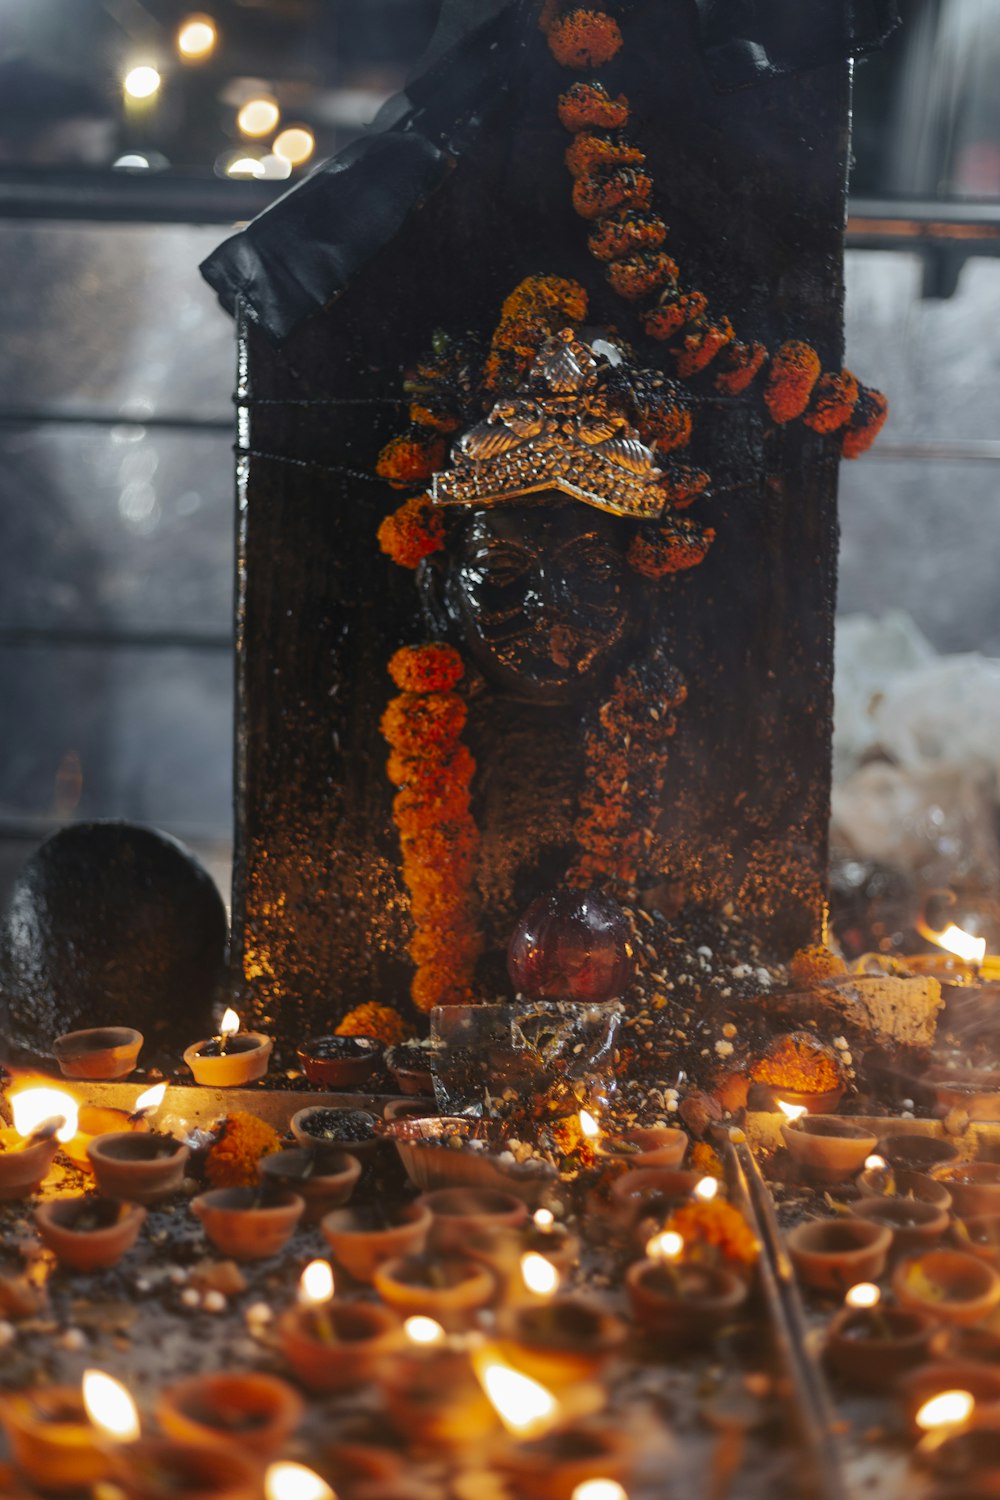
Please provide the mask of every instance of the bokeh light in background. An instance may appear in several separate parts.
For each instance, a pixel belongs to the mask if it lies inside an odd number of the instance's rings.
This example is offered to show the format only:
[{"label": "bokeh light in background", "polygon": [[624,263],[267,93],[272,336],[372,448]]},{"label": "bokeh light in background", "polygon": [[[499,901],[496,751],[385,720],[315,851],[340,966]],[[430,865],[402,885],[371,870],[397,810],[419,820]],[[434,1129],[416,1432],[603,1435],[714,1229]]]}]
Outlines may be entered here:
[{"label": "bokeh light in background", "polygon": [[280,110],[274,99],[262,98],[248,100],[241,108],[237,116],[237,124],[243,134],[254,138],[268,135],[276,126],[280,118]]},{"label": "bokeh light in background", "polygon": [[273,154],[294,166],[304,163],[313,154],[315,147],[315,139],[311,131],[302,127],[291,127],[282,131],[275,139],[273,145]]},{"label": "bokeh light in background", "polygon": [[123,80],[124,93],[131,99],[140,100],[149,99],[158,92],[161,84],[161,77],[159,71],[150,65],[139,65],[130,69]]},{"label": "bokeh light in background", "polygon": [[213,20],[205,15],[189,16],[182,25],[177,35],[177,51],[182,58],[189,61],[200,61],[208,57],[214,51],[217,40],[217,32]]}]

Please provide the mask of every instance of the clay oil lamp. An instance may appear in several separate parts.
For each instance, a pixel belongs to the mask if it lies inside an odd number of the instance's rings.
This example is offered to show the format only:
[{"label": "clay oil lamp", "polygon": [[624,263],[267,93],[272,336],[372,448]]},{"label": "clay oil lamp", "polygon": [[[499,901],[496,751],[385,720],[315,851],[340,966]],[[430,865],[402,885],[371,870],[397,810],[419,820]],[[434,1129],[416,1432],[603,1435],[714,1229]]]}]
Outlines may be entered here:
[{"label": "clay oil lamp", "polygon": [[689,1139],[685,1131],[669,1126],[634,1127],[603,1139],[598,1149],[599,1155],[630,1169],[660,1168],[669,1169],[679,1168],[689,1146]]},{"label": "clay oil lamp", "polygon": [[335,1089],[356,1090],[368,1081],[383,1053],[382,1043],[372,1037],[330,1035],[313,1039],[296,1049],[296,1055],[308,1081]]},{"label": "clay oil lamp", "polygon": [[296,1304],[285,1310],[278,1322],[278,1336],[283,1355],[299,1381],[313,1392],[333,1392],[356,1387],[375,1378],[383,1363],[403,1342],[399,1320],[385,1308],[366,1302],[345,1302],[334,1300],[334,1283],[328,1262],[317,1260],[310,1263],[301,1275]]},{"label": "clay oil lamp", "polygon": [[39,1236],[64,1267],[87,1273],[113,1266],[134,1246],[146,1216],[144,1206],[99,1196],[73,1196],[55,1199],[39,1204],[34,1211],[34,1225]]},{"label": "clay oil lamp", "polygon": [[733,1316],[747,1298],[747,1287],[740,1277],[723,1268],[692,1263],[684,1260],[685,1246],[682,1236],[674,1231],[664,1231],[651,1238],[646,1247],[646,1258],[633,1263],[626,1272],[626,1286],[636,1327],[648,1335],[671,1344],[685,1345],[704,1341]]},{"label": "clay oil lamp", "polygon": [[64,1091],[39,1087],[27,1089],[9,1095],[14,1127],[0,1129],[0,1202],[28,1196],[38,1188],[46,1176],[58,1150],[72,1139],[76,1132],[78,1109],[76,1101]]},{"label": "clay oil lamp", "polygon": [[282,1461],[269,1465],[264,1475],[264,1500],[336,1500],[335,1491],[314,1471],[301,1463]]},{"label": "clay oil lamp", "polygon": [[260,1489],[259,1461],[241,1451],[237,1444],[231,1442],[225,1446],[205,1442],[181,1443],[172,1439],[140,1438],[135,1442],[110,1450],[110,1475],[116,1490],[126,1500],[177,1500],[178,1495],[195,1497],[199,1500],[259,1500]]},{"label": "clay oil lamp", "polygon": [[837,1052],[809,1030],[798,1030],[776,1036],[753,1068],[755,1091],[763,1093],[765,1105],[792,1118],[798,1113],[825,1114],[835,1111],[846,1091],[843,1065]]},{"label": "clay oil lamp", "polygon": [[899,1262],[892,1275],[892,1288],[897,1300],[902,1306],[926,1312],[946,1323],[972,1325],[986,1317],[1000,1301],[1000,1274],[986,1262],[968,1253],[949,1249],[939,1249]]},{"label": "clay oil lamp", "polygon": [[430,1211],[432,1220],[428,1242],[432,1248],[444,1254],[462,1254],[469,1238],[504,1229],[517,1229],[528,1220],[528,1209],[522,1200],[498,1190],[481,1188],[443,1188],[421,1194],[417,1201]]},{"label": "clay oil lamp", "polygon": [[262,1184],[291,1190],[303,1198],[305,1205],[302,1224],[317,1224],[325,1215],[349,1202],[363,1168],[356,1157],[345,1152],[298,1147],[274,1153],[261,1159],[258,1164],[258,1174]]},{"label": "clay oil lamp", "polygon": [[933,1135],[902,1132],[885,1136],[879,1144],[879,1152],[891,1168],[923,1172],[931,1172],[955,1162],[960,1154],[958,1147],[952,1142]]},{"label": "clay oil lamp", "polygon": [[337,1210],[326,1215],[321,1222],[321,1229],[337,1263],[358,1281],[370,1284],[379,1265],[385,1261],[420,1253],[426,1244],[432,1223],[431,1211],[418,1202],[387,1207],[376,1201],[370,1205]]},{"label": "clay oil lamp", "polygon": [[969,1163],[959,1163],[939,1169],[934,1174],[952,1196],[956,1213],[963,1218],[1000,1213],[1000,1163],[973,1162]]},{"label": "clay oil lamp", "polygon": [[622,1481],[629,1477],[632,1461],[628,1438],[604,1425],[582,1422],[559,1428],[534,1440],[512,1445],[497,1457],[497,1468],[507,1479],[513,1493],[525,1500],[628,1500]]},{"label": "clay oil lamp", "polygon": [[949,1211],[914,1198],[887,1195],[878,1197],[863,1197],[852,1207],[856,1217],[885,1225],[893,1231],[893,1251],[908,1252],[925,1249],[942,1238],[949,1226]]},{"label": "clay oil lamp", "polygon": [[156,1403],[157,1421],[164,1434],[181,1442],[235,1445],[253,1454],[269,1456],[279,1451],[298,1427],[304,1414],[304,1403],[296,1390],[276,1376],[254,1372],[216,1373],[187,1378],[162,1391]]},{"label": "clay oil lamp", "polygon": [[424,1096],[433,1102],[434,1092],[433,1077],[430,1064],[434,1049],[428,1042],[404,1042],[389,1048],[384,1055],[385,1066],[394,1078],[401,1094],[409,1096]]},{"label": "clay oil lamp", "polygon": [[44,1388],[8,1393],[0,1398],[0,1417],[14,1463],[29,1482],[43,1491],[78,1491],[107,1477],[109,1460],[99,1433],[91,1423],[79,1387],[50,1386]]},{"label": "clay oil lamp", "polygon": [[274,1040],[260,1032],[240,1032],[240,1018],[234,1010],[227,1008],[216,1037],[195,1043],[184,1051],[183,1058],[198,1084],[213,1087],[240,1087],[266,1075]]},{"label": "clay oil lamp", "polygon": [[495,1278],[488,1267],[470,1259],[424,1255],[396,1258],[383,1262],[374,1269],[373,1281],[380,1298],[404,1318],[416,1315],[424,1316],[438,1322],[449,1332],[470,1327],[475,1314],[493,1301],[496,1288]]},{"label": "clay oil lamp", "polygon": [[865,1128],[839,1116],[805,1114],[796,1119],[786,1121],[780,1129],[787,1149],[795,1162],[811,1180],[822,1183],[840,1182],[856,1173],[876,1146],[876,1137]]},{"label": "clay oil lamp", "polygon": [[459,1449],[492,1436],[498,1427],[494,1410],[472,1368],[467,1349],[459,1338],[449,1338],[440,1322],[418,1314],[405,1320],[404,1328],[405,1345],[383,1366],[379,1376],[385,1407],[392,1424],[401,1437],[417,1444]]},{"label": "clay oil lamp", "polygon": [[885,1195],[914,1198],[933,1205],[947,1212],[952,1208],[952,1197],[946,1186],[927,1173],[904,1168],[893,1169],[879,1154],[866,1158],[865,1169],[855,1181],[861,1197],[870,1197]]},{"label": "clay oil lamp", "polygon": [[[143,1203],[157,1202],[179,1191],[190,1154],[188,1147],[167,1134],[151,1131],[125,1131],[96,1136],[87,1143],[87,1154],[99,1191],[105,1196]],[[132,1119],[142,1119],[159,1108],[166,1090],[166,1084],[159,1084],[138,1097]]]},{"label": "clay oil lamp", "polygon": [[321,1147],[349,1152],[364,1163],[373,1161],[379,1145],[376,1116],[365,1110],[335,1108],[319,1104],[299,1110],[290,1119],[290,1129],[299,1146],[307,1149]]},{"label": "clay oil lamp", "polygon": [[523,1305],[553,1294],[564,1276],[579,1262],[580,1241],[562,1225],[557,1224],[550,1209],[539,1209],[530,1221],[517,1228],[486,1229],[481,1232],[469,1234],[461,1248],[470,1258],[481,1261],[491,1268],[497,1283],[497,1302],[502,1305]]},{"label": "clay oil lamp", "polygon": [[892,1231],[887,1227],[866,1219],[846,1217],[833,1220],[813,1220],[798,1224],[786,1234],[786,1246],[800,1280],[814,1290],[839,1295],[856,1283],[876,1280],[883,1271],[892,1241]]},{"label": "clay oil lamp", "polygon": [[408,1096],[387,1101],[383,1107],[383,1120],[390,1123],[398,1120],[409,1119],[425,1119],[432,1113],[434,1106],[434,1100],[422,1097]]},{"label": "clay oil lamp", "polygon": [[[906,1373],[898,1386],[905,1418],[912,1436],[934,1430],[942,1425],[941,1416],[949,1416],[952,1424],[967,1421],[974,1411],[977,1418],[991,1411],[1000,1416],[1000,1370],[971,1361],[943,1358],[925,1364]],[[942,1401],[942,1393],[952,1394],[960,1391],[968,1397],[963,1416],[961,1403]]]},{"label": "clay oil lamp", "polygon": [[995,1266],[1000,1266],[1000,1214],[975,1215],[965,1220],[956,1221],[953,1232],[957,1247],[968,1251]]},{"label": "clay oil lamp", "polygon": [[92,1172],[92,1164],[87,1150],[94,1139],[102,1135],[129,1131],[142,1132],[149,1128],[143,1115],[128,1112],[123,1109],[83,1104],[79,1109],[76,1133],[63,1149],[65,1154],[79,1167],[88,1172]]},{"label": "clay oil lamp", "polygon": [[938,1484],[929,1500],[985,1500],[1000,1495],[1000,1428],[991,1414],[973,1414],[965,1424],[952,1424],[945,1430],[928,1433],[918,1445],[915,1456],[918,1462],[932,1473]]},{"label": "clay oil lamp", "polygon": [[831,1366],[854,1385],[876,1389],[883,1388],[943,1349],[948,1333],[927,1314],[882,1305],[880,1289],[874,1283],[859,1283],[847,1292],[843,1309],[829,1325],[824,1353]]},{"label": "clay oil lamp", "polygon": [[595,1378],[624,1344],[628,1334],[625,1323],[592,1300],[578,1295],[552,1295],[539,1291],[533,1304],[519,1307],[503,1307],[497,1315],[497,1332],[500,1351],[509,1362],[543,1384],[557,1390],[564,1385]]},{"label": "clay oil lamp", "polygon": [[250,1188],[224,1188],[207,1191],[191,1201],[192,1212],[198,1217],[209,1240],[224,1254],[238,1260],[263,1259],[277,1254],[293,1235],[305,1208],[304,1200],[295,1193],[283,1189],[269,1196]]},{"label": "clay oil lamp", "polygon": [[56,1038],[53,1044],[53,1051],[63,1076],[76,1079],[109,1080],[127,1077],[135,1068],[144,1039],[142,1033],[132,1028],[122,1026],[84,1029],[64,1034]]},{"label": "clay oil lamp", "polygon": [[[700,1179],[699,1173],[676,1170],[638,1168],[622,1174],[610,1186],[609,1201],[612,1218],[624,1230],[631,1231],[641,1222],[655,1219],[658,1225],[676,1207],[690,1199]],[[641,1240],[641,1249],[651,1236],[651,1229]]]}]

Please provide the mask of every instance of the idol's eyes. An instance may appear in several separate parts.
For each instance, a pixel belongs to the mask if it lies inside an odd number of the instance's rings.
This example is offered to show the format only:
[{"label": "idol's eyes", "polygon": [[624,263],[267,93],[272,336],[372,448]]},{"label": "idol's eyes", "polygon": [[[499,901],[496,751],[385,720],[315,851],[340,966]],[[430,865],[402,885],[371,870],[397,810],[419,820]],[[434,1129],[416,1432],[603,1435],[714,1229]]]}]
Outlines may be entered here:
[{"label": "idol's eyes", "polygon": [[596,583],[611,581],[617,577],[620,571],[621,559],[617,552],[595,539],[572,544],[561,553],[560,562],[564,570],[582,579]]},{"label": "idol's eyes", "polygon": [[500,588],[516,584],[531,568],[531,559],[525,551],[507,544],[477,548],[472,559],[472,564],[484,582]]}]

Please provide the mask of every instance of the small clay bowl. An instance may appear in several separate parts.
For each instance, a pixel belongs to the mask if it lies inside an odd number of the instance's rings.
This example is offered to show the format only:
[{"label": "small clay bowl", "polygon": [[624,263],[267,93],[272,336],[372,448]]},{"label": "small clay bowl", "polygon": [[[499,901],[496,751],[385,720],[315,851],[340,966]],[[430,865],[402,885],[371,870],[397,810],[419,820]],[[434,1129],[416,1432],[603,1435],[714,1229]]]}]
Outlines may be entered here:
[{"label": "small clay bowl", "polygon": [[928,1174],[901,1168],[897,1170],[878,1168],[863,1171],[855,1181],[861,1197],[887,1196],[905,1198],[910,1197],[936,1206],[947,1212],[952,1208],[952,1197],[946,1186]]},{"label": "small clay bowl", "polygon": [[866,1219],[847,1217],[834,1220],[812,1220],[797,1225],[786,1234],[786,1246],[799,1277],[809,1287],[826,1293],[841,1294],[857,1282],[877,1280],[883,1270],[892,1241],[892,1230]]},{"label": "small clay bowl", "polygon": [[977,1215],[955,1223],[953,1233],[956,1247],[975,1255],[995,1266],[1000,1265],[1000,1213]]},{"label": "small clay bowl", "polygon": [[387,1123],[405,1118],[426,1119],[433,1116],[436,1106],[433,1098],[411,1095],[404,1098],[392,1099],[383,1106],[383,1118]]},{"label": "small clay bowl", "polygon": [[988,1411],[981,1416],[974,1413],[970,1421],[961,1427],[942,1434],[929,1434],[918,1444],[915,1455],[918,1463],[932,1472],[942,1487],[935,1492],[937,1500],[961,1500],[971,1494],[975,1497],[1000,1497],[1000,1425],[994,1412]]},{"label": "small clay bowl", "polygon": [[127,1132],[144,1133],[150,1128],[145,1118],[134,1120],[125,1110],[100,1106],[84,1105],[79,1109],[77,1131],[70,1141],[62,1145],[62,1152],[84,1171],[92,1172],[92,1166],[88,1153],[88,1147],[95,1138],[106,1134]]},{"label": "small clay bowl", "polygon": [[60,1145],[55,1136],[26,1147],[22,1136],[13,1129],[1,1129],[0,1134],[0,1202],[27,1197],[39,1187],[49,1171]]},{"label": "small clay bowl", "polygon": [[508,1481],[511,1492],[521,1500],[569,1500],[580,1485],[591,1479],[611,1479],[621,1484],[630,1477],[634,1451],[627,1436],[602,1425],[580,1423],[570,1427],[563,1427],[533,1442],[512,1444],[497,1457],[496,1467]]},{"label": "small clay bowl", "polygon": [[299,1426],[304,1414],[304,1401],[291,1386],[276,1376],[253,1372],[239,1373],[215,1373],[189,1377],[161,1391],[156,1404],[157,1421],[166,1436],[184,1442],[221,1444],[226,1447],[237,1446],[251,1453],[266,1457],[277,1453]]},{"label": "small clay bowl", "polygon": [[863,1197],[852,1208],[857,1217],[885,1225],[893,1231],[893,1250],[906,1252],[922,1250],[941,1239],[950,1225],[948,1211],[916,1199],[895,1196]]},{"label": "small clay bowl", "polygon": [[783,1124],[781,1129],[786,1147],[797,1164],[814,1180],[822,1182],[839,1182],[856,1173],[876,1145],[876,1137],[867,1129],[841,1117],[830,1115],[808,1116]]},{"label": "small clay bowl", "polygon": [[935,1171],[935,1178],[945,1186],[952,1196],[956,1214],[962,1218],[986,1215],[1000,1212],[1000,1164],[975,1162],[954,1164]]},{"label": "small clay bowl", "polygon": [[959,1390],[966,1391],[974,1398],[977,1411],[982,1406],[997,1407],[1000,1402],[1000,1370],[974,1361],[943,1357],[910,1369],[899,1382],[899,1390],[909,1431],[914,1436],[923,1435],[915,1420],[916,1413],[926,1401],[944,1391]]},{"label": "small clay bowl", "polygon": [[418,1201],[390,1209],[382,1221],[377,1217],[374,1208],[342,1209],[327,1214],[321,1222],[321,1229],[338,1264],[359,1282],[372,1283],[377,1267],[384,1262],[420,1253],[426,1244],[433,1220],[430,1210]]},{"label": "small clay bowl", "polygon": [[[433,1105],[434,1085],[429,1059],[429,1049],[397,1045],[388,1049],[384,1056],[385,1066],[395,1079],[400,1093],[408,1096],[421,1095],[429,1097]],[[434,1112],[432,1107],[429,1114]]]},{"label": "small clay bowl", "polygon": [[444,1348],[416,1349],[409,1347],[401,1350],[381,1367],[379,1381],[386,1410],[393,1426],[402,1438],[422,1447],[426,1445],[468,1452],[471,1445],[495,1435],[498,1424],[496,1414],[473,1371],[467,1351]]},{"label": "small clay bowl", "polygon": [[332,1108],[328,1105],[316,1105],[299,1110],[290,1119],[290,1129],[299,1146],[313,1149],[319,1146],[348,1152],[364,1162],[373,1160],[379,1146],[376,1117],[366,1110]]},{"label": "small clay bowl", "polygon": [[225,1051],[205,1052],[218,1046],[216,1039],[206,1039],[190,1046],[183,1052],[183,1058],[198,1084],[213,1087],[239,1087],[266,1075],[273,1047],[273,1039],[259,1032],[239,1032],[229,1038]]},{"label": "small clay bowl", "polygon": [[222,1253],[238,1260],[263,1259],[278,1253],[293,1235],[305,1208],[304,1200],[297,1194],[284,1189],[263,1204],[256,1190],[248,1188],[223,1188],[209,1191],[194,1198],[191,1203],[192,1212],[198,1217],[208,1238]]},{"label": "small clay bowl", "polygon": [[984,1261],[964,1252],[940,1248],[900,1262],[892,1274],[891,1285],[899,1305],[928,1313],[943,1322],[968,1325],[980,1322],[1000,1301],[1000,1274]]},{"label": "small clay bowl", "polygon": [[187,1146],[171,1137],[152,1132],[142,1133],[128,1131],[94,1137],[87,1146],[87,1153],[98,1188],[106,1196],[142,1203],[156,1202],[179,1190],[190,1154]]},{"label": "small clay bowl", "polygon": [[937,1136],[904,1132],[891,1134],[883,1137],[877,1150],[893,1168],[904,1168],[919,1172],[925,1172],[955,1162],[961,1153],[954,1143]]},{"label": "small clay bowl", "polygon": [[462,1254],[468,1237],[499,1229],[520,1227],[528,1218],[528,1209],[522,1200],[498,1190],[481,1188],[443,1188],[421,1194],[416,1201],[426,1207],[433,1215],[428,1242],[431,1248],[443,1254]]},{"label": "small clay bowl", "polygon": [[45,1491],[81,1490],[107,1477],[109,1462],[99,1434],[88,1418],[79,1386],[49,1386],[0,1395],[0,1415],[12,1457],[17,1467],[32,1484]]},{"label": "small clay bowl", "polygon": [[303,1198],[305,1205],[302,1224],[316,1224],[328,1213],[348,1203],[363,1169],[360,1160],[346,1152],[317,1150],[298,1147],[276,1152],[258,1161],[258,1176],[261,1183],[290,1190]]},{"label": "small clay bowl", "polygon": [[868,1308],[846,1308],[836,1315],[828,1329],[825,1352],[829,1364],[853,1384],[867,1388],[883,1388],[936,1353],[942,1352],[948,1333],[928,1315],[900,1308],[882,1306],[876,1318]]},{"label": "small clay bowl", "polygon": [[659,1168],[638,1168],[622,1174],[610,1185],[609,1198],[613,1217],[621,1221],[626,1228],[631,1228],[638,1220],[652,1216],[664,1219],[674,1207],[690,1199],[696,1186],[701,1179],[699,1173]]},{"label": "small clay bowl", "polygon": [[335,1300],[322,1308],[323,1333],[314,1308],[291,1306],[278,1319],[277,1331],[282,1352],[297,1379],[312,1392],[331,1392],[356,1387],[374,1379],[384,1361],[395,1354],[406,1342],[399,1320],[394,1313],[376,1304]]},{"label": "small clay bowl", "polygon": [[469,1327],[474,1314],[493,1300],[496,1284],[492,1272],[482,1263],[468,1259],[434,1256],[407,1256],[382,1262],[374,1269],[373,1283],[381,1299],[405,1318],[415,1315],[431,1317],[449,1331]]},{"label": "small clay bowl", "polygon": [[610,1158],[632,1170],[652,1168],[675,1169],[680,1167],[690,1142],[685,1131],[670,1126],[656,1126],[630,1129],[603,1141],[597,1155]]},{"label": "small clay bowl", "polygon": [[559,1386],[593,1378],[622,1346],[629,1334],[625,1323],[592,1300],[568,1294],[550,1298],[546,1302],[517,1308],[506,1306],[497,1314],[497,1329],[501,1351],[508,1361],[545,1386]]},{"label": "small clay bowl", "polygon": [[776,1112],[780,1111],[779,1100],[791,1106],[805,1109],[809,1116],[830,1114],[837,1110],[846,1090],[844,1085],[818,1093],[808,1093],[769,1085],[767,1090],[771,1109]]},{"label": "small clay bowl", "polygon": [[75,1196],[50,1200],[38,1205],[34,1212],[34,1224],[39,1237],[55,1254],[62,1265],[74,1270],[86,1272],[108,1268],[116,1264],[135,1243],[146,1216],[146,1210],[143,1206],[102,1197]]},{"label": "small clay bowl", "polygon": [[747,1285],[740,1277],[724,1269],[681,1264],[671,1268],[657,1261],[643,1259],[628,1266],[625,1279],[634,1322],[638,1329],[668,1343],[685,1345],[703,1342],[733,1317],[747,1298]]},{"label": "small clay bowl", "polygon": [[948,1356],[952,1358],[990,1364],[1000,1364],[1000,1334],[985,1328],[950,1325],[948,1329],[949,1339],[947,1348]]},{"label": "small clay bowl", "polygon": [[295,1050],[304,1073],[309,1081],[339,1089],[355,1089],[366,1083],[382,1056],[383,1046],[376,1038],[349,1035],[345,1036],[332,1035],[313,1039]]},{"label": "small clay bowl", "polygon": [[116,1487],[126,1500],[176,1500],[179,1495],[205,1500],[259,1500],[261,1485],[258,1459],[240,1452],[238,1444],[232,1441],[223,1446],[211,1443],[182,1443],[166,1438],[148,1438],[112,1447],[109,1451],[111,1475]]},{"label": "small clay bowl", "polygon": [[71,1078],[100,1080],[125,1078],[134,1070],[144,1039],[142,1033],[135,1029],[123,1026],[86,1029],[60,1035],[53,1043],[53,1051],[63,1075]]}]

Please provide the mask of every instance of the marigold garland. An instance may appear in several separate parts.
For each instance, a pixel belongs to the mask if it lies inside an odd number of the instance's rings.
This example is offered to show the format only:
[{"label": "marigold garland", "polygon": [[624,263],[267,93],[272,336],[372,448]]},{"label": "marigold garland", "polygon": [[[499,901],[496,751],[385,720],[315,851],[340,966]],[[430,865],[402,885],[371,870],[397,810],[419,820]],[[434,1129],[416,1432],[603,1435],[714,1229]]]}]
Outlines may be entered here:
[{"label": "marigold garland", "polygon": [[623,40],[618,23],[611,17],[600,11],[579,8],[552,22],[547,31],[549,46],[558,63],[571,68],[599,67],[611,60],[621,48]]},{"label": "marigold garland", "polygon": [[656,250],[663,244],[667,231],[666,223],[657,215],[644,214],[632,209],[626,209],[599,220],[588,236],[588,247],[592,256],[601,261],[612,261],[628,255],[637,250]]},{"label": "marigold garland", "polygon": [[400,566],[414,570],[425,557],[444,549],[444,517],[425,496],[410,498],[394,512],[384,518],[378,529],[377,537],[381,550]]},{"label": "marigold garland", "polygon": [[859,382],[849,371],[845,370],[838,374],[828,373],[821,376],[813,391],[809,408],[803,416],[804,423],[812,429],[821,433],[833,432],[844,426],[857,406],[860,390]]},{"label": "marigold garland", "polygon": [[857,404],[844,431],[842,450],[843,456],[848,459],[856,459],[871,446],[888,417],[888,400],[882,393],[871,388],[861,386]]},{"label": "marigold garland", "polygon": [[792,340],[783,343],[772,357],[764,391],[764,400],[773,421],[779,426],[804,414],[821,371],[821,363],[815,350],[803,341]]},{"label": "marigold garland", "polygon": [[567,130],[573,133],[592,128],[613,130],[622,128],[627,124],[629,116],[629,102],[623,94],[613,100],[604,86],[598,82],[575,82],[568,91],[559,97],[558,112],[560,121]]},{"label": "marigold garland", "polygon": [[427,481],[445,462],[447,449],[443,436],[430,434],[418,428],[413,433],[396,436],[381,450],[376,465],[376,473],[395,487],[404,488]]},{"label": "marigold garland", "polygon": [[364,1002],[347,1013],[335,1028],[335,1035],[373,1037],[387,1047],[396,1045],[416,1035],[416,1030],[400,1013],[395,1007],[375,1002]]},{"label": "marigold garland", "polygon": [[258,1180],[257,1164],[264,1157],[281,1150],[281,1139],[268,1124],[246,1111],[234,1111],[225,1118],[220,1135],[207,1154],[205,1166],[206,1177],[214,1188],[255,1186]]},{"label": "marigold garland", "polygon": [[388,668],[392,681],[402,692],[429,693],[449,692],[461,679],[464,669],[460,658],[454,648],[441,644],[433,644],[421,647],[404,647],[397,651],[390,660]]}]

